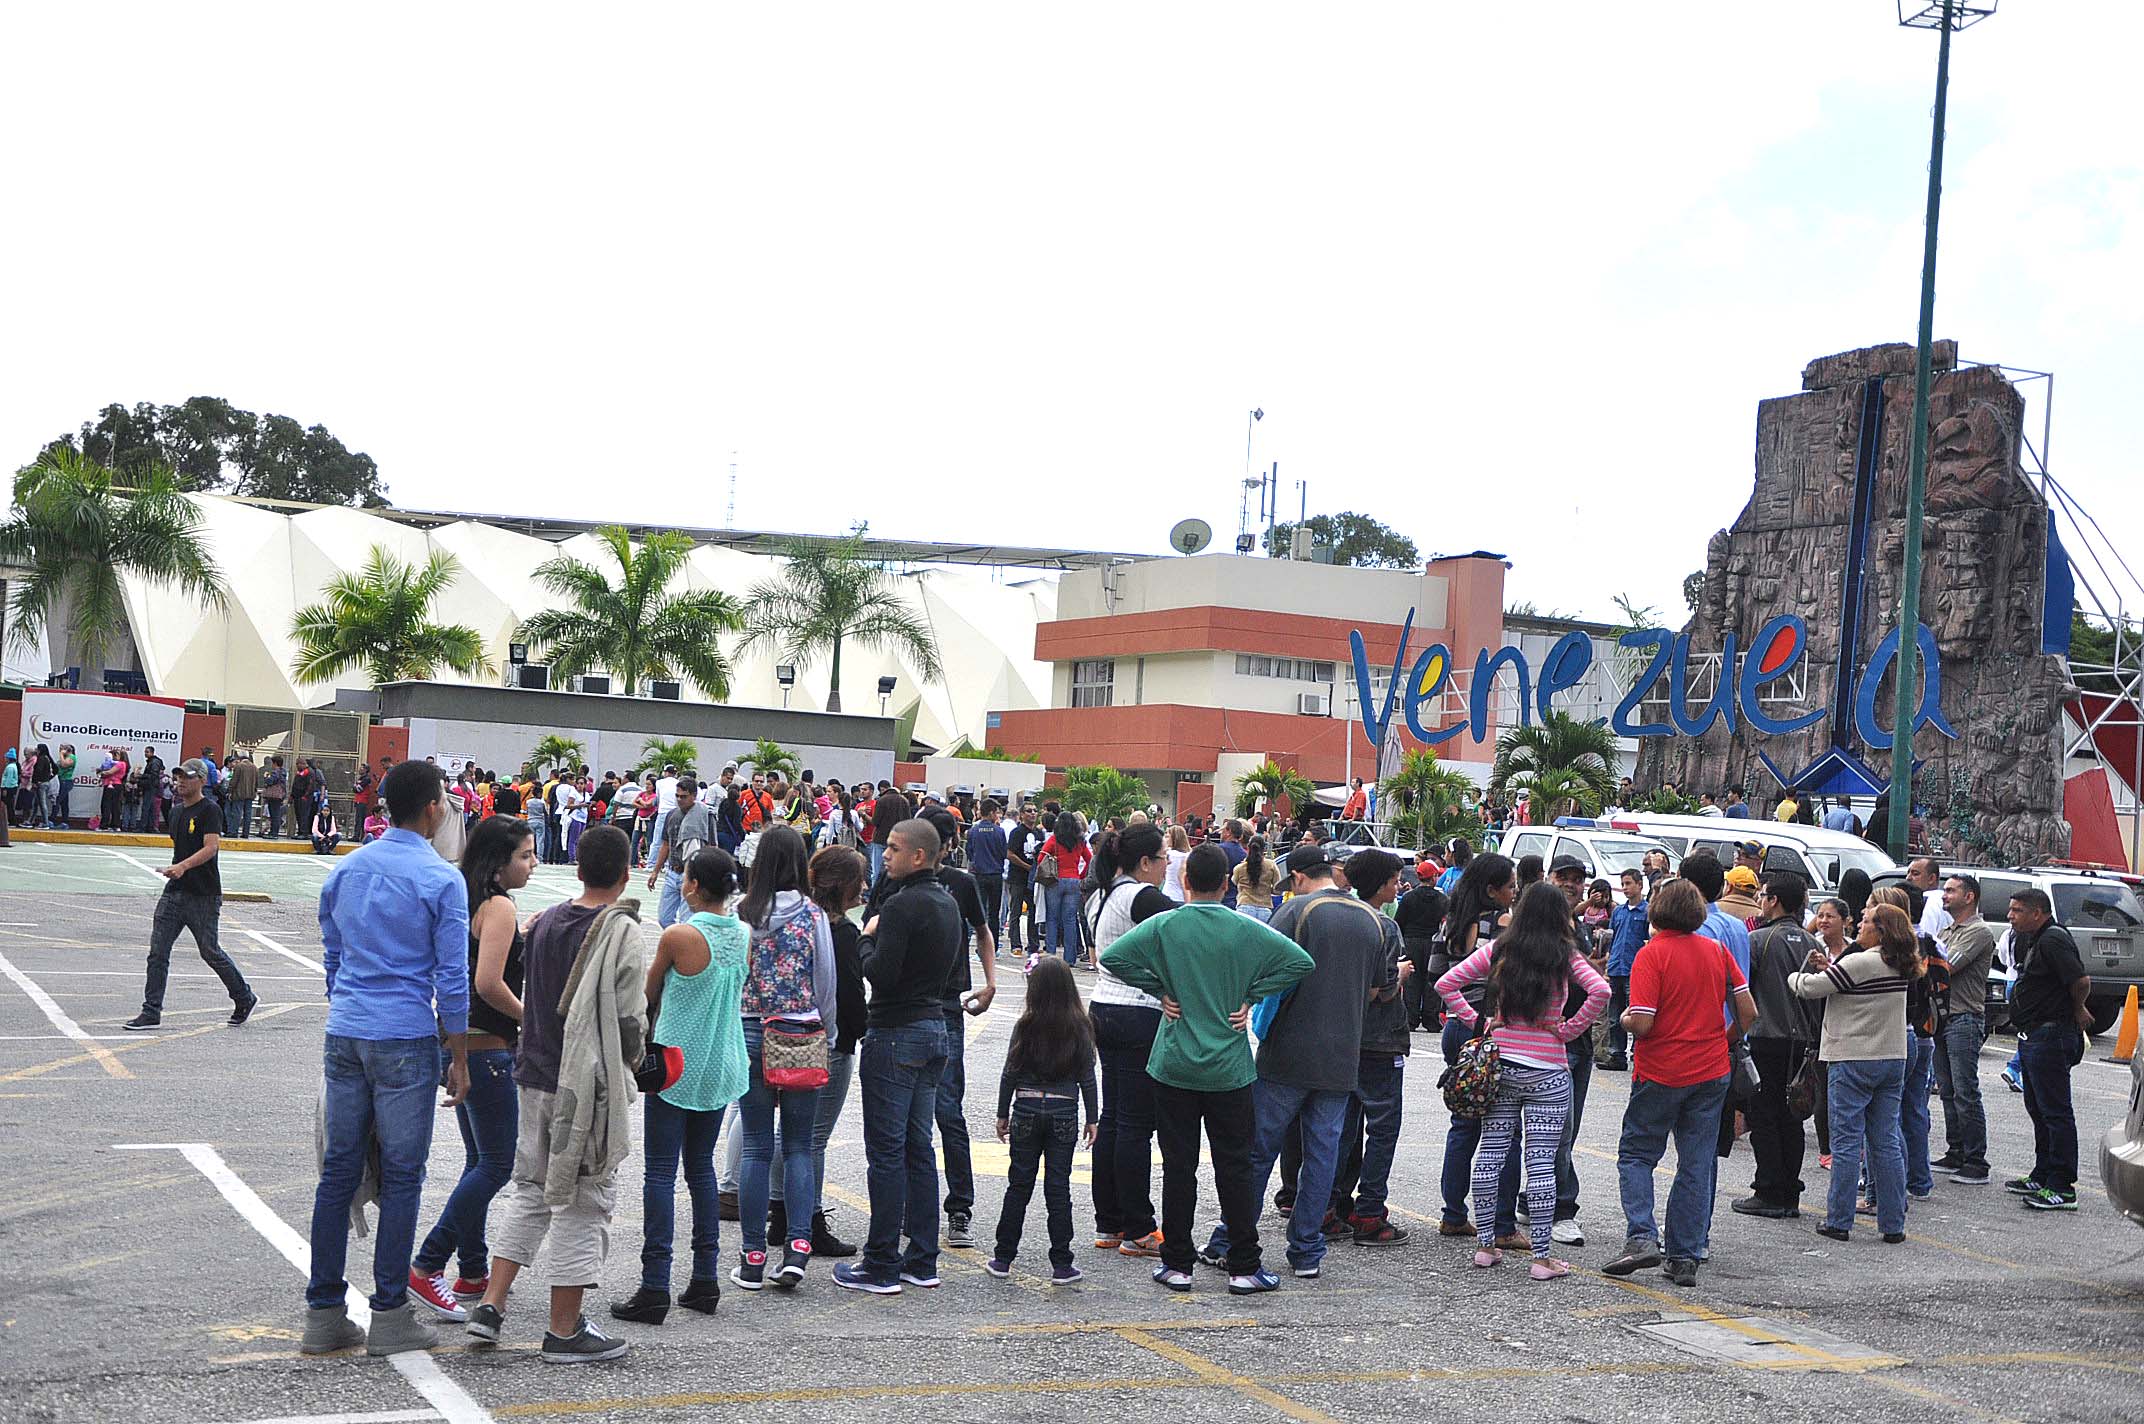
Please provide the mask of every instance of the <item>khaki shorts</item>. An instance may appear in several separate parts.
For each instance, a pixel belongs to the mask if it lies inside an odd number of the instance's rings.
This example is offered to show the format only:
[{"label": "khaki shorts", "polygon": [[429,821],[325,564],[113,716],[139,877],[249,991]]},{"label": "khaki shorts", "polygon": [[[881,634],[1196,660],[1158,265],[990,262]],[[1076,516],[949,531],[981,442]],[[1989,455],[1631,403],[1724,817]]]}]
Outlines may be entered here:
[{"label": "khaki shorts", "polygon": [[598,1283],[607,1257],[615,1196],[615,1171],[598,1178],[581,1178],[572,1202],[554,1207],[545,1201],[545,1180],[549,1163],[549,1122],[555,1098],[553,1093],[521,1087],[517,1145],[512,1180],[489,1227],[492,1253],[529,1269],[548,1240],[548,1268],[542,1280],[553,1287],[590,1286]]}]

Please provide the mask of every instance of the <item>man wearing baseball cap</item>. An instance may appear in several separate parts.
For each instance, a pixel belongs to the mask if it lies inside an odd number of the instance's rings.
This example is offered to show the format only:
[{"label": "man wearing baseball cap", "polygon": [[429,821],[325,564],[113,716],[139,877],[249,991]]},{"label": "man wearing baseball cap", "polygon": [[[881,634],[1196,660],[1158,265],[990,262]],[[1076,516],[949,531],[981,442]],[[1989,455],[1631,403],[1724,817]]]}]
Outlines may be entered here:
[{"label": "man wearing baseball cap", "polygon": [[1725,872],[1724,881],[1725,889],[1717,903],[1718,910],[1749,927],[1760,918],[1757,893],[1761,884],[1757,872],[1741,862],[1741,857],[1738,850],[1737,864]]},{"label": "man wearing baseball cap", "polygon": [[228,1022],[233,1028],[245,1023],[257,1004],[257,997],[233,961],[220,947],[218,932],[221,891],[218,857],[223,826],[222,811],[203,794],[210,768],[199,758],[183,761],[171,773],[178,800],[169,817],[169,832],[173,845],[173,862],[161,872],[168,880],[154,912],[142,1011],[123,1025],[129,1031],[149,1031],[160,1027],[171,953],[181,928],[191,931],[201,956],[229,992],[235,1006]]}]

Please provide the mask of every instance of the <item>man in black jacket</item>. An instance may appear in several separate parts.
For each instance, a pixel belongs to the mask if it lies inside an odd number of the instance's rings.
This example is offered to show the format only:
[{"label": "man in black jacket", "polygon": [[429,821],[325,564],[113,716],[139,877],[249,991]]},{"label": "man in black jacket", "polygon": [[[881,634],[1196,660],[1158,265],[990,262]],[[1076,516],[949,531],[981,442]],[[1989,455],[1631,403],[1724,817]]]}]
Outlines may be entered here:
[{"label": "man in black jacket", "polygon": [[[930,822],[910,818],[892,827],[884,842],[883,875],[873,895],[861,945],[862,969],[873,991],[859,1063],[871,1213],[863,1260],[837,1266],[833,1278],[842,1287],[880,1294],[899,1294],[904,1282],[926,1288],[937,1286],[939,1180],[932,1140],[937,1086],[948,1056],[942,996],[960,958],[963,934],[960,909],[935,873],[942,840]],[[900,1247],[904,1228],[909,1239],[905,1254]]]},{"label": "man in black jacket", "polygon": [[1813,1019],[1805,1003],[1788,988],[1787,976],[1806,970],[1809,956],[1822,946],[1803,926],[1806,884],[1793,874],[1776,874],[1765,883],[1758,901],[1763,921],[1751,934],[1750,990],[1759,1014],[1748,1033],[1750,1050],[1761,1081],[1757,1095],[1744,1106],[1756,1167],[1751,1196],[1730,1203],[1737,1213],[1774,1218],[1798,1217],[1806,1139],[1802,1120],[1788,1105],[1789,1090],[1815,1048]]}]

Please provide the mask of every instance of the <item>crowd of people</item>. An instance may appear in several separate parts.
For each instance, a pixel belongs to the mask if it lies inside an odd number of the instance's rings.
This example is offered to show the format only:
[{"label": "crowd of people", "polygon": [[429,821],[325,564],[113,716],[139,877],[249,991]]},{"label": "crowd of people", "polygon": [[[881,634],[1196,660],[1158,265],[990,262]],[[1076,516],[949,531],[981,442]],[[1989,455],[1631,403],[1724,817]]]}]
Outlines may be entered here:
[{"label": "crowd of people", "polygon": [[[1990,932],[1972,875],[1915,861],[1906,887],[1809,900],[1804,882],[1695,854],[1671,869],[1663,854],[1609,887],[1567,857],[1547,866],[1455,844],[1411,866],[1380,847],[1341,856],[1314,838],[1271,860],[1255,824],[1192,828],[1134,812],[1097,833],[1055,804],[963,809],[885,787],[833,798],[846,822],[786,820],[802,788],[724,773],[714,785],[680,774],[640,856],[627,827],[597,823],[575,841],[576,898],[524,919],[513,900],[539,863],[539,816],[493,804],[449,863],[435,836],[465,811],[436,765],[391,766],[375,788],[390,828],[331,872],[319,908],[329,1003],[304,1351],[422,1349],[448,1319],[486,1343],[505,1338],[510,1286],[531,1270],[549,1287],[541,1352],[561,1363],[617,1359],[628,1342],[588,1317],[635,1134],[643,1146],[641,1280],[607,1315],[654,1327],[676,1307],[712,1313],[724,1290],[798,1290],[822,1256],[837,1287],[883,1295],[937,1287],[941,1251],[976,1249],[993,1277],[1014,1271],[1034,1190],[1043,1192],[1049,1280],[1078,1281],[1072,1161],[1090,1149],[1094,1249],[1147,1261],[1159,1287],[1190,1291],[1202,1263],[1245,1296],[1320,1277],[1335,1244],[1392,1249],[1410,1240],[1388,1205],[1416,1033],[1436,1033],[1446,1067],[1439,1235],[1462,1239],[1482,1271],[1519,1252],[1537,1282],[1569,1275],[1568,1248],[1585,1245],[1574,1144],[1595,1070],[1630,1073],[1615,1176],[1621,1245],[1600,1269],[1693,1284],[1709,1253],[1719,1163],[1746,1137],[1755,1171],[1734,1211],[1783,1222],[1801,1215],[1812,1115],[1826,1182],[1820,1234],[1849,1242],[1863,1216],[1891,1243],[1941,1174],[1958,1187],[1992,1180],[1978,1067]],[[2043,896],[2027,888],[2006,906],[2021,972],[2013,1000],[2036,1162],[2006,1186],[2039,1211],[2074,1210],[2077,1143],[2068,1080],[2083,1044],[2085,968]],[[1026,992],[984,1120],[1010,1148],[994,1229],[980,1229],[964,1066],[965,1029],[1017,966]],[[870,1212],[861,1243],[841,1240],[826,1211],[826,1146],[857,1085]],[[463,1139],[465,1166],[420,1238],[424,1167],[441,1083]],[[353,1203],[378,1199],[369,1333],[346,1318],[344,1266]],[[212,866],[216,847],[199,810],[207,766],[189,761],[177,776],[190,812],[174,840],[174,890]],[[151,952],[154,998],[178,927],[200,921],[176,905]],[[1267,1195],[1288,1218],[1279,1259],[1268,1261],[1258,1227]],[[1200,1171],[1210,1171],[1220,1221],[1198,1235]],[[650,955],[634,880],[660,892]],[[1930,1082],[1941,1096],[1946,1151],[1931,1160]],[[688,1248],[676,1246],[678,1176],[692,1213]],[[1656,1208],[1654,1173],[1673,1149],[1673,1185]],[[243,1022],[252,992],[233,977],[234,1023]],[[756,825],[726,809],[758,797]]]},{"label": "crowd of people", "polygon": [[[31,828],[65,828],[80,819],[91,829],[153,834],[167,829],[180,795],[176,772],[152,747],[93,749],[93,765],[84,765],[74,744],[62,742],[56,751],[44,743],[8,749],[0,766],[0,794],[11,822]],[[321,853],[331,852],[345,836],[333,809],[327,777],[314,758],[271,755],[258,762],[248,748],[231,751],[220,758],[205,745],[196,760],[205,772],[202,792],[219,816],[219,835],[235,838],[310,839]],[[85,771],[97,780],[96,809],[84,818],[73,792]],[[360,792],[371,773],[361,769]]]}]

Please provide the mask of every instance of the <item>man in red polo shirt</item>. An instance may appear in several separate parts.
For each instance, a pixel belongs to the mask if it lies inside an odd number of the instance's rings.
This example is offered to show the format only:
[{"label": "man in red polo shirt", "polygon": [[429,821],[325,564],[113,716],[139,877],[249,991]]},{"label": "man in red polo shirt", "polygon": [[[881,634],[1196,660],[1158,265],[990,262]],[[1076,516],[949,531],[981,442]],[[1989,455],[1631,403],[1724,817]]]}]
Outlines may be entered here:
[{"label": "man in red polo shirt", "polygon": [[1621,1021],[1635,1042],[1631,1092],[1622,1127],[1618,1159],[1620,1192],[1627,1225],[1625,1250],[1601,1269],[1616,1277],[1663,1264],[1662,1241],[1655,1224],[1653,1175],[1672,1136],[1678,1163],[1666,1211],[1665,1276],[1677,1285],[1692,1286],[1707,1249],[1717,1173],[1716,1143],[1730,1076],[1728,1031],[1720,1009],[1730,1006],[1737,1035],[1756,1020],[1756,1008],[1742,971],[1722,945],[1694,933],[1704,925],[1708,909],[1703,895],[1687,880],[1664,881],[1648,902],[1652,937],[1638,952],[1631,968],[1628,1008]]}]

